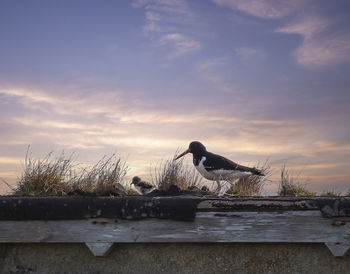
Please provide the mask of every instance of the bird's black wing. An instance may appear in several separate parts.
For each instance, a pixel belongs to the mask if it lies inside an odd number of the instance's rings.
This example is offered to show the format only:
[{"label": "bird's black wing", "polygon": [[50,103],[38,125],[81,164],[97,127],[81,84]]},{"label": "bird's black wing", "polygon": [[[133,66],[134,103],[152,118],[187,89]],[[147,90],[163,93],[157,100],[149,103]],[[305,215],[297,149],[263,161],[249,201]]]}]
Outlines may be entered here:
[{"label": "bird's black wing", "polygon": [[203,164],[205,168],[207,171],[224,169],[227,170],[236,170],[244,172],[250,172],[255,175],[259,175],[263,176],[263,175],[262,171],[255,168],[245,167],[247,166],[240,165],[222,156],[208,152],[206,154],[206,159]]},{"label": "bird's black wing", "polygon": [[139,186],[146,189],[151,189],[153,186],[150,184],[142,181],[138,183],[138,187]]}]

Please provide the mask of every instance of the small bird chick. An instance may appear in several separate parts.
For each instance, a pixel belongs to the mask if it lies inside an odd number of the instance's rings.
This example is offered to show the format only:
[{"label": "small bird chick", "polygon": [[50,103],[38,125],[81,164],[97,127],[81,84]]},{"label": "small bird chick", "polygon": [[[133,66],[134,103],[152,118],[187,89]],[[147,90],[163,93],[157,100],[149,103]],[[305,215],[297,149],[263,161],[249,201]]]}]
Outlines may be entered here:
[{"label": "small bird chick", "polygon": [[154,186],[144,181],[142,181],[140,177],[136,176],[132,179],[131,185],[133,184],[135,188],[139,194],[144,195],[148,193],[152,190],[153,190]]}]

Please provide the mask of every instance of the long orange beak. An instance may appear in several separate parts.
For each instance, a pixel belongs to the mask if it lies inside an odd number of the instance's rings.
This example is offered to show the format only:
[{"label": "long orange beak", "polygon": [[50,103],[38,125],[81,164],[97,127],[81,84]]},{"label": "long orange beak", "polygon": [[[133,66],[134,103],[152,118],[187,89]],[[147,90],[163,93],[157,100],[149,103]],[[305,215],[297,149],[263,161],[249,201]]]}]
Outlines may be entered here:
[{"label": "long orange beak", "polygon": [[175,158],[174,160],[176,160],[182,157],[188,153],[192,152],[191,151],[189,148],[188,149]]}]

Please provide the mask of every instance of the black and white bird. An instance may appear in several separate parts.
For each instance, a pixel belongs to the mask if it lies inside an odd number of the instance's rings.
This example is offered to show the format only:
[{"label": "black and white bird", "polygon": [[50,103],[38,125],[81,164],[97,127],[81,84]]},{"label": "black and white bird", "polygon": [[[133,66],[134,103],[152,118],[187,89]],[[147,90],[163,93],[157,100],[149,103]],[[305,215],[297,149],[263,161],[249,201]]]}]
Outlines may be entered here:
[{"label": "black and white bird", "polygon": [[223,180],[229,182],[231,185],[233,181],[241,178],[246,176],[253,175],[264,176],[262,171],[253,167],[253,168],[240,165],[224,157],[207,151],[205,146],[201,143],[197,141],[190,142],[190,144],[188,149],[174,159],[176,160],[182,157],[188,153],[192,153],[194,166],[203,177],[209,180],[216,181],[218,186],[216,192],[220,194],[221,186],[220,181]]},{"label": "black and white bird", "polygon": [[142,181],[140,177],[136,176],[135,177],[134,176],[130,185],[134,185],[135,188],[139,194],[144,195],[150,192],[150,191],[154,189],[154,186],[144,181]]}]

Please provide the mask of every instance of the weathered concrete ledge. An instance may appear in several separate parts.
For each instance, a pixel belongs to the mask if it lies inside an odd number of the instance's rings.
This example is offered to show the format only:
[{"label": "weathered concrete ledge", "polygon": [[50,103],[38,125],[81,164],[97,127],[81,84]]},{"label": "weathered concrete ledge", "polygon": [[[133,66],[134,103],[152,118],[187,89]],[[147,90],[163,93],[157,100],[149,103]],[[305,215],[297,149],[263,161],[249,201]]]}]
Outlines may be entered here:
[{"label": "weathered concrete ledge", "polygon": [[221,198],[188,196],[162,197],[129,196],[124,197],[76,197],[0,197],[0,243],[85,243],[90,250],[97,256],[105,256],[114,243],[311,243],[325,243],[334,256],[341,257],[345,255],[350,246],[350,197],[322,198],[283,198],[279,197]]},{"label": "weathered concrete ledge", "polygon": [[272,211],[299,210],[319,210],[324,217],[350,217],[350,197],[314,197],[310,198],[300,197],[248,197],[216,198],[187,196],[165,197],[132,196],[116,197],[98,197],[90,196],[56,197],[22,197],[0,196],[0,220],[53,220],[99,218],[143,219],[148,218],[173,219],[183,221],[193,221],[197,211]]},{"label": "weathered concrete ledge", "polygon": [[198,201],[194,199],[190,199],[155,197],[151,198],[142,196],[108,197],[78,196],[68,197],[0,197],[0,220],[66,220],[96,218],[116,218],[134,220],[149,218],[169,219],[185,221],[194,221]]},{"label": "weathered concrete ledge", "polygon": [[240,198],[225,199],[201,199],[197,210],[214,210],[241,211],[279,211],[292,210],[296,211],[309,210],[316,210],[320,211],[323,217],[331,218],[332,217],[350,217],[350,197],[249,197]]}]

